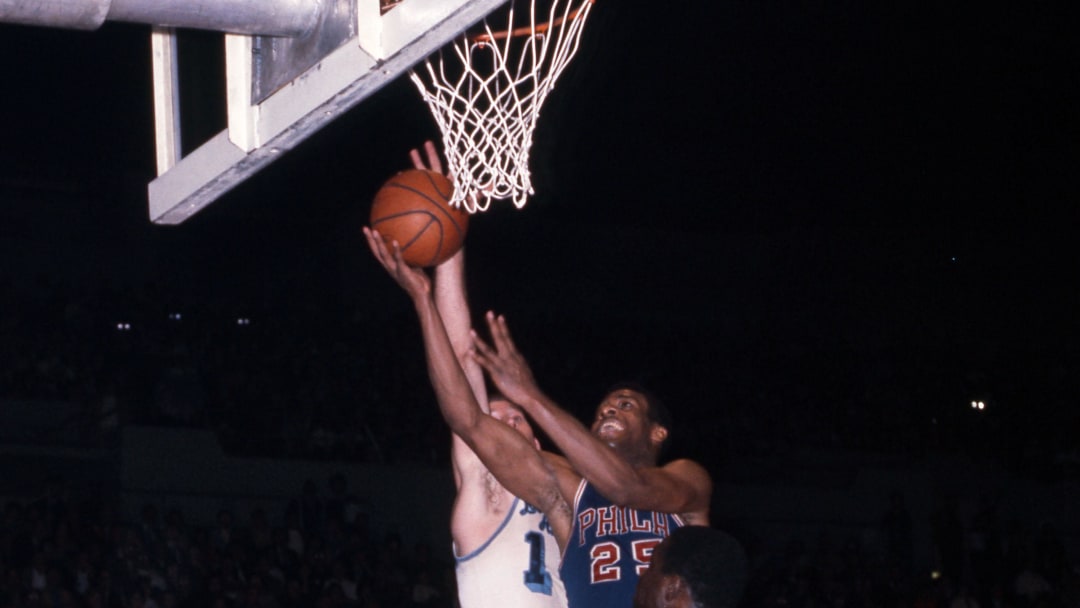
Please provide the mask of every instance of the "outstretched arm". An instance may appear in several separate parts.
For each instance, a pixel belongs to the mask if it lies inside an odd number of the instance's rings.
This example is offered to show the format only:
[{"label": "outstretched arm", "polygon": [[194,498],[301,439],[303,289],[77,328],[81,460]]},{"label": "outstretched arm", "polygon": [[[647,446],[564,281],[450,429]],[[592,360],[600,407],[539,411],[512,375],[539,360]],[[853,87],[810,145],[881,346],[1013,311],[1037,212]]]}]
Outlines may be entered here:
[{"label": "outstretched arm", "polygon": [[492,474],[507,490],[538,508],[548,515],[557,539],[563,544],[569,533],[569,507],[559,491],[555,472],[536,447],[515,430],[486,414],[481,408],[454,351],[432,296],[431,281],[423,270],[408,266],[401,257],[400,248],[395,241],[392,254],[378,233],[365,227],[364,234],[377,260],[410,296],[420,319],[429,376],[442,414],[453,432],[468,444]]},{"label": "outstretched arm", "polygon": [[[486,414],[489,410],[482,368],[467,356],[471,343],[471,317],[467,300],[464,275],[464,247],[448,259],[434,268],[434,301],[438,312],[442,319],[454,353],[466,376],[480,407]],[[477,483],[482,483],[487,470],[482,463],[457,434],[452,434],[451,456],[455,483],[458,489],[462,489],[463,478],[468,478]],[[417,148],[410,151],[410,158],[414,168],[443,173],[442,163],[433,141],[426,141],[423,146],[423,152]]]},{"label": "outstretched arm", "polygon": [[527,363],[514,344],[504,317],[488,312],[487,321],[494,346],[488,345],[474,334],[473,356],[486,369],[495,385],[514,402],[522,406],[533,419],[552,439],[576,470],[609,499],[620,505],[669,513],[688,514],[698,513],[706,519],[711,493],[711,480],[703,467],[689,460],[677,460],[663,467],[635,465],[598,439],[583,424],[553,401],[540,390]]}]

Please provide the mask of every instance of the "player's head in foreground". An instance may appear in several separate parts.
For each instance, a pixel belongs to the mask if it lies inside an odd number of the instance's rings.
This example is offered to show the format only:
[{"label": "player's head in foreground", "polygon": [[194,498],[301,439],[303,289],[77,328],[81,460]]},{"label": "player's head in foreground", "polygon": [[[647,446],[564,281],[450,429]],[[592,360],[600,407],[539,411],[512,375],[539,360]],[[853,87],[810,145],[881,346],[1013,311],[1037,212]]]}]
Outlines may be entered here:
[{"label": "player's head in foreground", "polygon": [[634,599],[633,608],[737,608],[743,593],[747,576],[747,560],[741,545],[726,533],[703,526],[686,526],[675,530],[654,550],[649,568],[640,577]]}]

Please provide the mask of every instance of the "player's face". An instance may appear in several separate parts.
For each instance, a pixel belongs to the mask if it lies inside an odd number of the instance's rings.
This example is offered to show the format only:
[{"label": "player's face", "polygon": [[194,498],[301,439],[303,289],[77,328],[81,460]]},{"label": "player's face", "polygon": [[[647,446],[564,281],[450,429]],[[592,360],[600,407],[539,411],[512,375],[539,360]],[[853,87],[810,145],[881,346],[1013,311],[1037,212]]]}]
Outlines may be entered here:
[{"label": "player's face", "polygon": [[629,439],[642,439],[647,437],[647,430],[650,425],[648,417],[648,402],[642,393],[628,389],[619,389],[607,395],[598,408],[591,429],[594,436],[608,443],[619,442]]},{"label": "player's face", "polygon": [[516,430],[531,442],[535,439],[531,426],[523,411],[508,401],[501,399],[495,399],[490,402],[490,415],[494,418],[506,424]]},{"label": "player's face", "polygon": [[665,590],[664,577],[659,570],[662,563],[662,545],[653,553],[650,566],[640,575],[633,602],[633,608],[656,608],[670,604],[665,599]]}]

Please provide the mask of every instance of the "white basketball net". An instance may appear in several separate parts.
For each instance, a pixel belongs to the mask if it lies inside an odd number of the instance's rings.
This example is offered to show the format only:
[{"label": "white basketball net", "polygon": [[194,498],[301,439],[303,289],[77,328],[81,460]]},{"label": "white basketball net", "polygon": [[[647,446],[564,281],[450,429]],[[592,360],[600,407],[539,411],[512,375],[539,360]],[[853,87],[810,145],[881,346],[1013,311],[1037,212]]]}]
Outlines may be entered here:
[{"label": "white basketball net", "polygon": [[455,185],[451,206],[463,205],[468,212],[485,211],[493,200],[511,200],[519,210],[533,191],[529,169],[529,150],[540,109],[556,80],[577,51],[582,30],[594,0],[554,0],[546,23],[536,21],[535,0],[530,0],[529,25],[515,30],[512,5],[506,32],[494,33],[485,20],[483,25],[486,35],[461,37],[453,43],[453,56],[445,49],[424,62],[425,70],[414,70],[409,73],[429,107],[443,135],[443,147]]}]

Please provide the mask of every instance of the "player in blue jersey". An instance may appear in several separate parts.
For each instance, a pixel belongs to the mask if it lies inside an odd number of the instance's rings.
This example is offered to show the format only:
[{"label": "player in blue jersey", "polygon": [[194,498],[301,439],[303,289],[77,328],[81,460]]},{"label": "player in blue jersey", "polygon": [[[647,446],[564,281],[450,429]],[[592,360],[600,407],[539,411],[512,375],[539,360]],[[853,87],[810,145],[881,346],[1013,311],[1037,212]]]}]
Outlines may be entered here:
[{"label": "player in blue jersey", "polygon": [[572,498],[573,512],[572,528],[565,545],[561,573],[571,608],[631,606],[637,581],[649,565],[653,549],[675,528],[685,525],[707,526],[712,490],[711,477],[700,464],[684,458],[658,466],[659,455],[669,433],[670,423],[665,406],[645,389],[634,385],[618,385],[605,395],[589,428],[556,404],[539,389],[526,362],[512,341],[505,318],[487,313],[492,346],[475,336],[472,355],[486,370],[497,388],[510,400],[524,409],[555,443],[568,460],[570,467],[555,467],[563,497]]},{"label": "player in blue jersey", "polygon": [[[676,526],[707,525],[711,486],[709,475],[698,463],[680,459],[658,467],[658,456],[670,428],[661,403],[639,387],[623,386],[605,396],[590,431],[544,395],[533,381],[531,371],[512,343],[504,319],[488,315],[494,348],[474,339],[471,359],[485,367],[497,386],[511,402],[519,405],[545,429],[567,458],[540,452],[530,437],[486,414],[477,396],[483,385],[464,368],[460,357],[468,350],[448,334],[443,316],[455,310],[469,319],[464,298],[449,308],[436,304],[446,268],[437,269],[434,289],[426,272],[406,266],[396,245],[389,250],[377,233],[365,228],[368,243],[377,259],[411,298],[420,319],[429,373],[441,411],[454,433],[464,441],[503,489],[538,508],[547,518],[550,531],[565,554],[560,571],[570,607],[630,606],[638,577],[648,565],[653,548]],[[533,581],[536,569],[531,566],[524,574]]]},{"label": "player in blue jersey", "polygon": [[[365,229],[368,242],[378,260],[411,297],[421,320],[431,380],[440,406],[454,433],[452,441],[452,466],[457,493],[451,515],[459,605],[463,608],[566,608],[565,590],[558,574],[561,546],[569,531],[569,507],[559,491],[550,465],[540,456],[539,446],[524,414],[505,399],[492,398],[489,406],[481,368],[465,355],[470,347],[470,319],[464,285],[464,255],[462,250],[434,270],[434,286],[425,272],[403,264],[399,251],[390,252],[377,234]],[[442,172],[435,146],[426,143],[427,166],[418,151],[411,152],[414,167]]]}]

